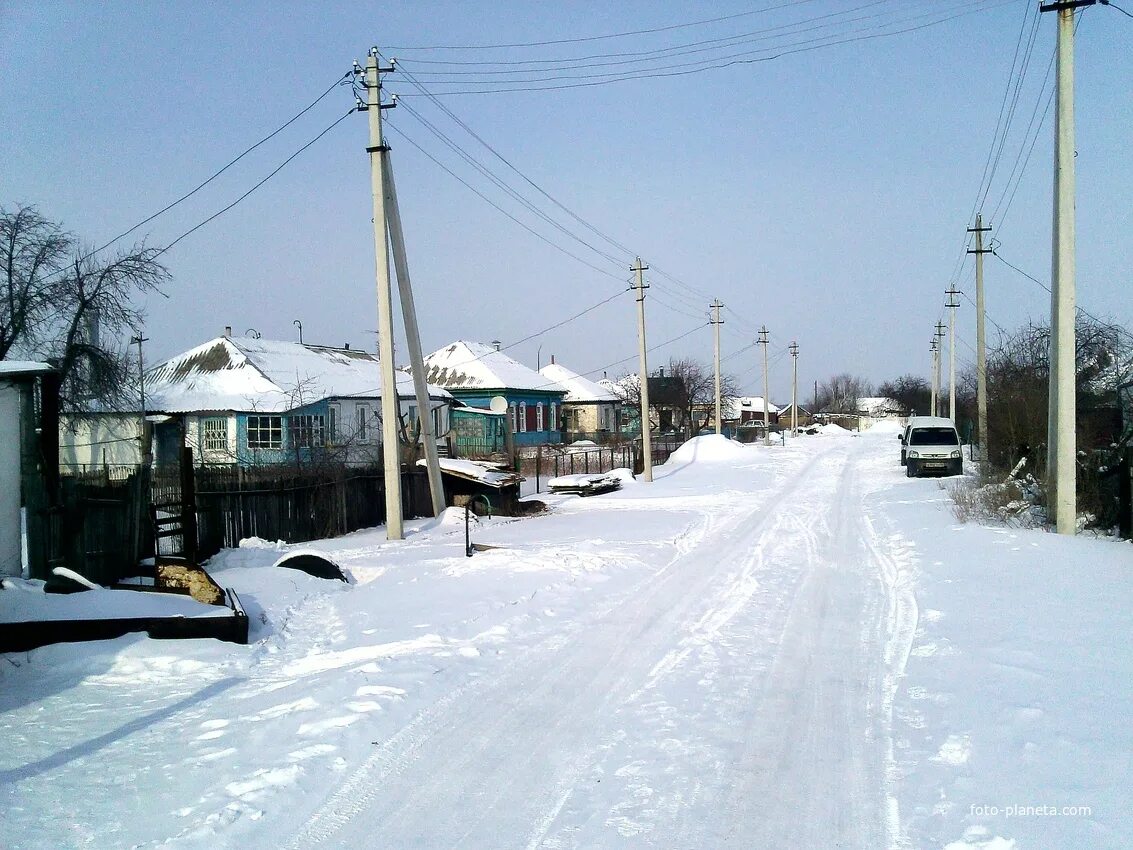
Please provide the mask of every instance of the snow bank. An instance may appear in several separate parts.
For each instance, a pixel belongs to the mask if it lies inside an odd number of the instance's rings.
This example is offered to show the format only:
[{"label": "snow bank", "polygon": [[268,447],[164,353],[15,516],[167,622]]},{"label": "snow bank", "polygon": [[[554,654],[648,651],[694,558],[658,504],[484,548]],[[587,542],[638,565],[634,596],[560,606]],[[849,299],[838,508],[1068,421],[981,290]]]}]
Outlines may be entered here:
[{"label": "snow bank", "polygon": [[823,425],[818,426],[817,429],[820,433],[829,434],[845,434],[854,433],[834,423],[828,423]]},{"label": "snow bank", "polygon": [[896,434],[905,431],[905,426],[899,420],[893,419],[884,419],[875,422],[869,430],[872,433],[879,433]]},{"label": "snow bank", "polygon": [[671,461],[678,463],[716,463],[734,461],[742,458],[746,459],[751,457],[750,450],[742,444],[721,435],[711,434],[691,438],[671,454]]}]

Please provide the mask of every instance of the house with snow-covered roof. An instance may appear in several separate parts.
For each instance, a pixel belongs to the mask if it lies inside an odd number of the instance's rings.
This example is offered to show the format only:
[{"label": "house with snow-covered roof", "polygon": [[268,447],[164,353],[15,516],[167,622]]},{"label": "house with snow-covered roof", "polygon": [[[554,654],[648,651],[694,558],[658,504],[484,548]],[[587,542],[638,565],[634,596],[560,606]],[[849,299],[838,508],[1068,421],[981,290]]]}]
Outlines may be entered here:
[{"label": "house with snow-covered roof", "polygon": [[568,442],[578,439],[608,436],[617,432],[622,398],[612,389],[590,380],[557,363],[552,354],[551,363],[541,369],[539,374],[564,392],[562,404],[562,421],[563,439]]},{"label": "house with snow-covered roof", "polygon": [[[362,466],[380,462],[382,443],[380,416],[383,388],[379,361],[375,355],[359,350],[264,339],[233,338],[225,334],[148,369],[145,376],[146,410],[153,427],[154,462],[159,465],[176,463],[182,444],[193,448],[196,461],[207,464],[266,465],[300,465],[322,460]],[[137,418],[137,412],[87,416],[63,430],[63,461],[75,465],[99,463],[99,440],[91,438],[92,431],[115,419]],[[404,441],[420,434],[419,416],[411,376],[399,371],[396,382]],[[438,442],[445,442],[452,396],[441,387],[429,386],[429,408]]]},{"label": "house with snow-covered roof", "polygon": [[[493,397],[500,396],[506,400],[508,420],[517,445],[537,445],[561,442],[560,413],[565,391],[536,371],[523,365],[500,350],[498,343],[489,344],[467,341],[456,341],[424,357],[427,381],[444,388],[465,406],[482,412],[490,408]],[[459,446],[462,439],[462,429],[476,424],[457,406],[454,421],[454,435]]]}]

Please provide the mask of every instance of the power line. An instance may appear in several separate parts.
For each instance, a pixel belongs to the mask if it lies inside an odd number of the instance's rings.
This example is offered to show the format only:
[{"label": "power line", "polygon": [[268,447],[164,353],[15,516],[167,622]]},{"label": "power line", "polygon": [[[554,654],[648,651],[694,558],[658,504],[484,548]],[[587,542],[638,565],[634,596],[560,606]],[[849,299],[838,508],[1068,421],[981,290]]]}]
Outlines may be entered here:
[{"label": "power line", "polygon": [[[659,70],[590,76],[607,77],[602,79],[551,85],[523,85],[504,88],[483,88],[450,90],[436,93],[440,96],[550,91],[599,86],[631,80],[676,77],[740,65],[763,63],[792,55],[862,41],[895,36],[928,28],[962,17],[1002,6],[1016,0],[1006,0],[986,6],[978,5],[982,0],[977,1],[960,11],[923,23],[886,32],[870,32],[884,27],[862,28],[851,32],[861,32],[865,34],[828,41],[832,36],[806,40],[776,48],[747,51],[718,58],[671,66],[672,70]],[[929,15],[921,15],[890,23],[884,26],[918,20]],[[746,58],[769,50],[779,50],[771,55]],[[461,81],[451,81],[447,84],[468,84]],[[444,84],[444,81],[433,81],[433,85]],[[410,94],[403,97],[420,96]],[[940,12],[928,13],[935,16]],[[584,79],[586,75],[575,78]]]},{"label": "power line", "polygon": [[1133,18],[1133,13],[1131,13],[1111,2],[1111,0],[1098,0],[1103,5],[1108,6],[1118,11],[1122,14],[1128,17]]},{"label": "power line", "polygon": [[657,33],[700,26],[753,15],[811,2],[815,0],[790,0],[788,2],[775,6],[752,10],[725,16],[646,29],[601,35],[531,42],[509,43],[486,45],[454,45],[398,46],[390,49],[407,50],[485,50],[540,47],[574,43],[590,42]]},{"label": "power line", "polygon": [[154,257],[160,256],[171,249],[181,241],[199,229],[232,209],[277,174],[287,165],[298,156],[322,138],[339,124],[356,111],[356,106],[352,108],[289,156],[272,171],[229,204],[220,210],[183,233],[155,253]]}]

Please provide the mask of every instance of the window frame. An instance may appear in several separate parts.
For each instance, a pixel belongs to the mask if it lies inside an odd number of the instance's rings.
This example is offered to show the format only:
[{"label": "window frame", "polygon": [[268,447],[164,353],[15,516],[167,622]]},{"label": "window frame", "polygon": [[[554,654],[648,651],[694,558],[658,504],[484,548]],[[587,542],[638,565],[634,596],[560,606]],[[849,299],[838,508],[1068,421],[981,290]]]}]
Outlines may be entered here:
[{"label": "window frame", "polygon": [[209,453],[224,453],[229,451],[229,425],[227,417],[203,417],[201,421],[201,431],[200,444],[202,452]]},{"label": "window frame", "polygon": [[[283,415],[256,414],[247,416],[247,429],[246,440],[248,448],[252,450],[279,450],[283,448]],[[257,436],[253,441],[253,432]],[[266,439],[261,435],[267,434]]]}]

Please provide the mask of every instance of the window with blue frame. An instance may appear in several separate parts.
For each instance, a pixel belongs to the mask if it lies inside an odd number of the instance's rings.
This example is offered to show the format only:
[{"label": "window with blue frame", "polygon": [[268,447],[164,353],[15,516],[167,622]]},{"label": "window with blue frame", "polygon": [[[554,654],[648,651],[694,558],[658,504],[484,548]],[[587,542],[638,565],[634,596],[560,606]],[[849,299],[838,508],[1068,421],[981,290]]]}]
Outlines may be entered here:
[{"label": "window with blue frame", "polygon": [[257,416],[248,416],[247,435],[247,443],[249,449],[282,449],[282,416]]}]

